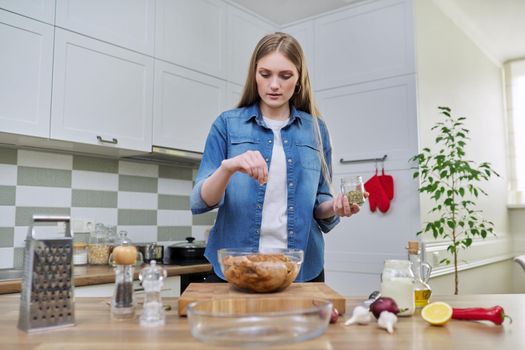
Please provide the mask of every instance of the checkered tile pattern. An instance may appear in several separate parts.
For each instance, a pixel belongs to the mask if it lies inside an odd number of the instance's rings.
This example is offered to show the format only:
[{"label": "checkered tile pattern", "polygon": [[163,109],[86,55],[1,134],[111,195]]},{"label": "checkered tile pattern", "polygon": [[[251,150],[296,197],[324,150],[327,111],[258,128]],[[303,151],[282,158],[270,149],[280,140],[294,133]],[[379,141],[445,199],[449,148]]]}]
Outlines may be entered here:
[{"label": "checkered tile pattern", "polygon": [[[21,149],[4,148],[0,147],[0,268],[22,267],[24,242],[33,214],[68,214],[74,220],[100,222],[109,225],[116,225],[118,231],[125,230],[134,242],[156,242],[167,244],[182,240],[186,237],[192,235],[198,239],[207,239],[206,235],[215,219],[215,213],[192,217],[189,205],[189,198],[196,169],[122,160],[109,159]],[[77,232],[79,236],[87,233]]]}]

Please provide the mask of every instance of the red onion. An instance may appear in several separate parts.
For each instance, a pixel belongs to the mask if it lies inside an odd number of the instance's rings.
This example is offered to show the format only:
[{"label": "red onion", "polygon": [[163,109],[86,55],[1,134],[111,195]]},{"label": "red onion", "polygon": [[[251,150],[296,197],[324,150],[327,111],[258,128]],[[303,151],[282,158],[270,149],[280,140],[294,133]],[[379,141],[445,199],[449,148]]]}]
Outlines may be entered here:
[{"label": "red onion", "polygon": [[393,298],[387,297],[381,297],[377,299],[370,305],[370,310],[374,315],[377,319],[378,319],[382,311],[387,311],[397,315],[400,311],[396,303]]}]

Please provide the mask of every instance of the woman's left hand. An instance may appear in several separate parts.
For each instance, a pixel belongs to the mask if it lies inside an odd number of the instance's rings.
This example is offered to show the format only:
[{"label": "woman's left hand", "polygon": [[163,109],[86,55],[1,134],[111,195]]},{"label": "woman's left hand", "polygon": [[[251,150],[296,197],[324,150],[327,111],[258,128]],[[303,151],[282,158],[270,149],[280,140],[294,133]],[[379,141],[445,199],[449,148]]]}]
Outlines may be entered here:
[{"label": "woman's left hand", "polygon": [[359,205],[354,203],[350,204],[347,197],[341,193],[339,193],[333,200],[333,210],[336,215],[340,216],[349,217],[359,212],[360,211],[360,207]]}]

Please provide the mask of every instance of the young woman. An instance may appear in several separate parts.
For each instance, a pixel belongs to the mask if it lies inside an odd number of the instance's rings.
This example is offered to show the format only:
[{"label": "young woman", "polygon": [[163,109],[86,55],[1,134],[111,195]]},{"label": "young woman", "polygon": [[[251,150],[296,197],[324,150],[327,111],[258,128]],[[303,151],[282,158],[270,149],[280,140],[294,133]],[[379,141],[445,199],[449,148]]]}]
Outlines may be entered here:
[{"label": "young woman", "polygon": [[[219,207],[217,218],[208,240],[205,256],[212,263],[215,275],[223,278],[217,256],[217,249],[239,247],[256,249],[277,248],[295,248],[304,250],[304,262],[296,281],[324,281],[324,240],[321,232],[329,232],[339,221],[341,216],[350,216],[360,211],[357,204],[350,205],[347,198],[340,194],[334,199],[331,190],[331,148],[328,131],[314,102],[311,86],[303,52],[298,42],[288,34],[277,32],[266,36],[261,39],[253,52],[243,93],[237,109],[224,112],[214,121],[207,139],[204,153],[191,197],[191,208],[194,215]],[[208,280],[220,280],[212,275]]]}]

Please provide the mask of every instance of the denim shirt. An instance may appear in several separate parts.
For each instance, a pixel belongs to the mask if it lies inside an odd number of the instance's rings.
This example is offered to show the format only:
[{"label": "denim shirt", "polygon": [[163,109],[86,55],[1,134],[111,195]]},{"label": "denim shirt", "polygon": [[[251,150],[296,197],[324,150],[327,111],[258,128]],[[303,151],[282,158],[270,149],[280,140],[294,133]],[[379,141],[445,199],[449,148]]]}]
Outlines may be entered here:
[{"label": "denim shirt", "polygon": [[[217,217],[208,239],[205,256],[212,264],[215,272],[219,277],[224,278],[218,262],[217,251],[221,248],[243,247],[255,250],[259,248],[260,229],[266,185],[261,185],[248,175],[238,172],[231,176],[224,195],[215,207],[208,207],[201,197],[201,188],[204,180],[214,173],[224,159],[232,158],[249,150],[258,150],[267,162],[269,168],[272,157],[274,134],[265,124],[257,103],[249,107],[233,109],[222,113],[215,121],[208,135],[203,156],[191,196],[191,209],[193,214],[203,213],[218,207]],[[287,203],[288,248],[302,249],[304,253],[304,261],[296,281],[308,281],[318,276],[324,266],[324,240],[321,232],[329,232],[340,220],[338,216],[323,220],[314,218],[314,211],[320,203],[332,199],[330,187],[322,175],[319,152],[313,118],[310,114],[296,110],[292,105],[289,123],[281,129],[282,141],[286,159],[288,191]],[[320,118],[319,123],[327,165],[331,173],[331,149],[327,127]]]}]

